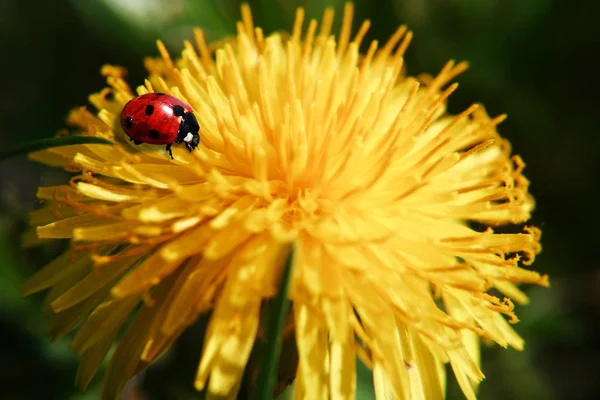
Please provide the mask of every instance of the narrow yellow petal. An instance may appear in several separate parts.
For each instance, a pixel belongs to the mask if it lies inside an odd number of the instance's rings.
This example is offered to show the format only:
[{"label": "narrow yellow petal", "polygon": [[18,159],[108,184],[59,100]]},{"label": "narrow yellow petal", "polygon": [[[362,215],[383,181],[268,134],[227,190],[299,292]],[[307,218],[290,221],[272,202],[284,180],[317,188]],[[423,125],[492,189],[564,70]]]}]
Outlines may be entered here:
[{"label": "narrow yellow petal", "polygon": [[164,165],[154,164],[136,164],[135,169],[136,173],[149,179],[149,182],[153,181],[160,182],[167,182],[171,181],[171,177],[177,177],[176,182],[183,185],[189,185],[201,182],[202,178],[196,174],[193,170],[179,167],[181,166],[168,164]]},{"label": "narrow yellow petal", "polygon": [[36,194],[37,197],[42,200],[48,200],[65,201],[67,196],[74,200],[79,201],[83,200],[84,196],[80,195],[74,188],[69,186],[64,185],[62,186],[47,186],[39,187]]},{"label": "narrow yellow petal", "polygon": [[[122,338],[108,365],[102,389],[101,400],[113,400],[118,398],[128,380],[136,373],[140,362],[140,358],[144,348],[149,329],[157,313],[157,307],[152,307],[146,306],[141,308]],[[171,285],[174,281],[173,277],[167,279],[152,293],[153,299],[157,304],[162,304],[168,293]]]},{"label": "narrow yellow petal", "polygon": [[53,340],[57,340],[67,334],[86,318],[109,294],[107,289],[106,289],[99,292],[78,304],[61,312],[57,313],[53,315],[50,323],[49,332]]},{"label": "narrow yellow petal", "polygon": [[299,369],[298,373],[301,374],[302,391],[304,399],[328,399],[329,395],[329,359],[327,338],[327,334],[324,322],[319,322],[319,316],[311,312],[309,308],[301,304],[294,306],[294,313],[296,329],[296,341],[298,346],[299,358]]},{"label": "narrow yellow petal", "polygon": [[206,246],[209,241],[214,237],[215,233],[208,225],[201,225],[182,234],[175,240],[167,244],[160,249],[160,254],[163,259],[168,262],[175,262],[201,252]]},{"label": "narrow yellow petal", "polygon": [[518,334],[502,315],[496,313],[493,318],[497,328],[502,336],[506,341],[509,345],[518,350],[523,350],[525,342],[523,338]]},{"label": "narrow yellow petal", "polygon": [[309,294],[318,296],[333,290],[333,296],[339,296],[340,287],[336,267],[327,256],[320,245],[314,239],[307,235],[303,235],[296,245],[294,260],[296,266],[294,269],[294,278],[290,289],[292,298],[296,299],[298,290],[301,288]]},{"label": "narrow yellow petal", "polygon": [[51,306],[57,313],[80,302],[93,295],[104,287],[115,281],[125,274],[135,261],[133,258],[124,258],[108,264],[96,269],[92,270],[89,274],[52,302]]},{"label": "narrow yellow petal", "polygon": [[529,303],[529,297],[515,285],[509,282],[497,280],[494,280],[494,285],[497,289],[517,303],[524,305]]},{"label": "narrow yellow petal", "polygon": [[205,348],[198,370],[195,384],[197,388],[203,388],[210,374],[208,391],[223,396],[231,395],[237,388],[236,384],[241,378],[254,343],[260,319],[260,308],[263,296],[272,290],[271,281],[265,281],[264,276],[270,263],[278,255],[277,251],[272,251],[262,258],[263,252],[257,252],[256,248],[261,247],[267,236],[254,238],[243,247],[231,261],[228,270],[228,278],[222,293],[214,310],[209,327],[207,331]]},{"label": "narrow yellow petal", "polygon": [[[185,308],[177,309],[176,301],[185,286],[198,267],[200,257],[197,256],[192,258],[184,268],[179,273],[176,280],[171,287],[169,293],[164,301],[160,305],[148,334],[147,340],[143,351],[140,357],[145,362],[152,362],[175,341],[180,333],[190,324],[196,319],[197,314],[193,306],[194,302],[191,301],[185,304]],[[183,320],[179,325],[175,326],[169,319],[170,314],[175,314]],[[197,286],[194,288],[201,292],[201,287]],[[197,295],[201,293],[194,293]]]},{"label": "narrow yellow petal", "polygon": [[354,349],[354,340],[343,342],[334,341],[330,345],[330,364],[331,362],[330,373],[331,378],[330,387],[330,398],[333,400],[351,400],[355,399],[356,391],[356,355]]},{"label": "narrow yellow petal", "polygon": [[138,220],[149,223],[156,222],[162,222],[186,215],[190,214],[190,202],[185,201],[176,197],[170,196],[166,196],[154,201],[147,201],[141,204],[126,208],[122,212],[122,216],[127,219],[134,220]]},{"label": "narrow yellow petal", "polygon": [[[445,366],[436,358],[422,341],[417,332],[410,330],[409,336],[413,350],[414,358],[414,372],[418,374],[420,378],[422,391],[426,400],[443,400],[445,396],[446,379],[445,378]],[[414,373],[410,370],[409,374]],[[414,388],[416,385],[412,385]]]},{"label": "narrow yellow petal", "polygon": [[222,396],[231,396],[236,394],[237,384],[241,379],[246,364],[254,343],[259,321],[260,302],[255,302],[248,305],[247,309],[237,309],[233,313],[221,314],[219,308],[220,302],[210,322],[223,318],[220,328],[214,327],[211,331],[213,335],[222,335],[223,339],[221,340],[219,354],[213,361],[208,390],[215,395]]},{"label": "narrow yellow petal", "polygon": [[124,299],[112,300],[108,300],[99,305],[90,315],[78,331],[71,344],[71,347],[82,356],[92,347],[103,341],[104,336],[113,332],[118,332],[120,328],[126,321],[128,317],[140,301],[140,296],[133,296]]},{"label": "narrow yellow petal", "polygon": [[[372,346],[374,366],[374,376],[379,384],[381,391],[387,396],[392,395],[399,400],[411,398],[410,385],[410,381],[403,353],[402,354],[403,346],[401,342],[396,320],[391,312],[382,310],[377,314],[373,314],[364,311],[358,306],[357,311],[365,328],[365,331],[369,336],[372,341]],[[372,301],[377,302],[376,297]]]},{"label": "narrow yellow petal", "polygon": [[98,216],[85,214],[68,218],[42,226],[37,227],[37,232],[39,237],[49,239],[47,238],[57,239],[72,238],[74,229],[81,229],[84,227],[92,227],[98,225],[99,221]]},{"label": "narrow yellow petal", "polygon": [[56,167],[64,167],[70,162],[70,158],[52,151],[52,149],[48,149],[28,154],[29,159],[49,166]]},{"label": "narrow yellow petal", "polygon": [[110,350],[117,336],[118,330],[113,332],[104,332],[103,335],[102,340],[97,343],[82,354],[76,376],[76,385],[85,391],[92,380],[100,368],[103,361]]},{"label": "narrow yellow petal", "polygon": [[204,256],[211,259],[217,259],[225,256],[253,235],[253,234],[245,229],[241,220],[218,231],[207,244],[204,252]]},{"label": "narrow yellow petal", "polygon": [[28,228],[21,236],[21,244],[23,248],[27,248],[38,247],[44,244],[48,240],[39,238],[37,232],[37,228]]},{"label": "narrow yellow petal", "polygon": [[112,191],[102,187],[95,185],[90,184],[83,182],[79,182],[77,185],[77,190],[81,193],[89,197],[100,200],[104,200],[113,202],[140,201],[140,196],[137,194],[130,194],[120,193],[116,191]]},{"label": "narrow yellow petal", "polygon": [[40,209],[30,212],[29,217],[29,221],[30,225],[46,225],[58,220],[66,218],[73,217],[77,215],[77,210],[73,208],[69,208],[65,207],[60,208],[51,206],[47,206]]},{"label": "narrow yellow petal", "polygon": [[456,363],[451,363],[453,370],[459,385],[463,393],[468,400],[476,400],[476,395],[474,387],[474,383],[465,373]]},{"label": "narrow yellow petal", "polygon": [[61,281],[73,273],[79,276],[78,271],[86,271],[91,267],[92,263],[84,252],[75,252],[71,250],[65,252],[61,255],[52,261],[27,280],[22,287],[23,294],[28,295],[46,289]]},{"label": "narrow yellow petal", "polygon": [[212,306],[216,293],[216,287],[220,286],[220,280],[224,279],[230,259],[224,258],[217,260],[210,260],[203,257],[198,264],[193,266],[193,270],[189,274],[184,275],[184,281],[176,292],[174,290],[172,304],[167,314],[162,330],[168,334],[172,334],[186,324],[190,317],[200,310],[208,309]]},{"label": "narrow yellow petal", "polygon": [[182,260],[167,261],[162,256],[160,250],[148,256],[117,284],[112,290],[113,297],[121,298],[141,293],[160,283],[162,279],[170,275],[182,264]]},{"label": "narrow yellow petal", "polygon": [[96,219],[96,224],[92,226],[86,226],[83,224],[73,228],[71,232],[71,236],[74,240],[91,242],[96,241],[105,241],[121,239],[130,236],[132,229],[138,226],[139,224],[135,222],[121,222],[102,224]]}]

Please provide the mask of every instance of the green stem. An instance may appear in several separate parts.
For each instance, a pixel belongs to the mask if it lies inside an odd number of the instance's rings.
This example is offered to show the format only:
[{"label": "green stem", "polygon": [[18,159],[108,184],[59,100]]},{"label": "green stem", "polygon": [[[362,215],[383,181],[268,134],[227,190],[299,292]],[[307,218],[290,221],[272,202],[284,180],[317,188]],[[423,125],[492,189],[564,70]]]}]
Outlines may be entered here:
[{"label": "green stem", "polygon": [[290,304],[288,297],[289,284],[291,280],[291,275],[293,259],[293,249],[291,247],[285,264],[277,295],[268,307],[265,334],[266,332],[266,346],[257,379],[256,396],[256,400],[272,400],[274,387],[275,369],[278,364],[281,350],[281,341],[282,333],[287,316]]}]

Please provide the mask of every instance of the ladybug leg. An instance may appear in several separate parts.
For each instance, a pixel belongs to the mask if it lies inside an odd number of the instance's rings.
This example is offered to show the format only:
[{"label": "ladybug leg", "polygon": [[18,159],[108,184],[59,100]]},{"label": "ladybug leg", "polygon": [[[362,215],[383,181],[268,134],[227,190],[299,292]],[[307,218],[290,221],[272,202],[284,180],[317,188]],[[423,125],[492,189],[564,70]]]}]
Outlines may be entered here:
[{"label": "ladybug leg", "polygon": [[169,154],[172,160],[173,159],[174,159],[171,148],[172,144],[173,143],[169,143],[166,145],[166,149]]},{"label": "ladybug leg", "polygon": [[139,145],[143,143],[144,142],[142,142],[138,140],[133,140],[134,142],[134,144]]}]

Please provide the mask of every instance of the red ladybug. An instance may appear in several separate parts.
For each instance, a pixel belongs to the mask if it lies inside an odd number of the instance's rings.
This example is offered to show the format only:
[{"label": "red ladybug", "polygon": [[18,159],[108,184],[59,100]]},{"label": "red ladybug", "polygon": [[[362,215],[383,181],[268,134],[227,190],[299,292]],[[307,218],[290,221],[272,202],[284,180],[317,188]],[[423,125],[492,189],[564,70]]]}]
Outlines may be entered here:
[{"label": "red ladybug", "polygon": [[123,109],[120,118],[122,128],[131,140],[137,145],[144,143],[153,144],[166,144],[166,150],[173,159],[171,148],[173,143],[184,143],[190,152],[197,147],[200,141],[199,133],[200,128],[191,108],[188,104],[172,96],[162,93],[148,93],[130,100]]}]

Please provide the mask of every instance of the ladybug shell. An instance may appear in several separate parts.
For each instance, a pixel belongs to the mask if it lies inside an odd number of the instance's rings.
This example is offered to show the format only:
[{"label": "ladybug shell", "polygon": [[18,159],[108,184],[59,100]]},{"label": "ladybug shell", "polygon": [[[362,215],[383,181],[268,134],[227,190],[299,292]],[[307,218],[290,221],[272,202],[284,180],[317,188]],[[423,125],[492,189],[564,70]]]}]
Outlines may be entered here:
[{"label": "ladybug shell", "polygon": [[121,125],[125,133],[134,141],[151,144],[168,144],[174,142],[177,138],[182,118],[185,113],[192,113],[193,111],[188,104],[172,96],[162,93],[149,93],[134,98],[127,103],[123,109],[120,117]]}]

